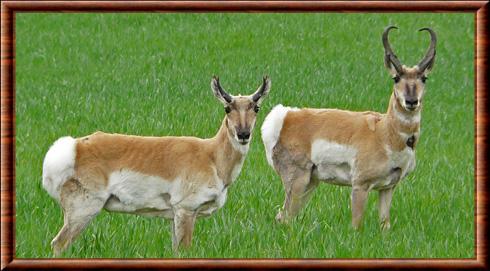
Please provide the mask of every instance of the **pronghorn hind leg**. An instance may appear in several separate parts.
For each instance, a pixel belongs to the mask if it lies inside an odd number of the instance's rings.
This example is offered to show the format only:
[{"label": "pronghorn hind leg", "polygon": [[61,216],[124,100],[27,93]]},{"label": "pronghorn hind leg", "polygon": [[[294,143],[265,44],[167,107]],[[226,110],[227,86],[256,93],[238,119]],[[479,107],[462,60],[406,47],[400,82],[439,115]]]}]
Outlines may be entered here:
[{"label": "pronghorn hind leg", "polygon": [[389,230],[390,226],[390,210],[392,198],[394,187],[388,189],[382,190],[379,191],[379,199],[378,203],[379,211],[379,215],[381,227],[382,230]]},{"label": "pronghorn hind leg", "polygon": [[287,170],[288,174],[281,174],[285,190],[285,198],[283,208],[277,215],[276,218],[279,222],[287,222],[298,214],[310,198],[313,192],[318,185],[319,181],[311,177],[311,166],[305,169],[290,165],[292,167],[297,167],[292,170]]},{"label": "pronghorn hind leg", "polygon": [[197,212],[195,211],[191,211],[184,209],[177,209],[174,213],[174,217],[172,225],[172,246],[174,251],[178,251],[180,245],[184,248],[188,248],[191,246],[192,236],[194,228]]},{"label": "pronghorn hind leg", "polygon": [[74,220],[70,218],[65,215],[64,224],[62,228],[55,238],[52,240],[51,244],[55,257],[61,256],[61,254],[73,241],[82,231],[90,221],[92,218],[82,218],[78,220]]},{"label": "pronghorn hind leg", "polygon": [[79,235],[92,219],[94,217],[98,214],[105,204],[106,198],[93,192],[91,192],[82,187],[80,183],[76,180],[73,179],[66,182],[61,189],[61,204],[63,208],[64,218],[64,225],[55,238],[52,240],[51,244],[55,256],[59,256],[74,240]]},{"label": "pronghorn hind leg", "polygon": [[286,221],[295,217],[299,213],[309,200],[313,193],[312,193],[318,185],[319,181],[315,179],[311,178],[311,174],[305,173],[306,174],[293,181],[290,191],[289,198],[289,204],[285,205],[285,209]]},{"label": "pronghorn hind leg", "polygon": [[274,147],[272,156],[276,172],[280,175],[284,188],[285,198],[282,210],[280,210],[276,216],[276,220],[280,222],[286,222],[298,214],[301,209],[311,196],[311,192],[315,189],[318,184],[318,181],[311,178],[313,163],[306,157],[302,154],[291,154],[288,149],[279,144]]}]

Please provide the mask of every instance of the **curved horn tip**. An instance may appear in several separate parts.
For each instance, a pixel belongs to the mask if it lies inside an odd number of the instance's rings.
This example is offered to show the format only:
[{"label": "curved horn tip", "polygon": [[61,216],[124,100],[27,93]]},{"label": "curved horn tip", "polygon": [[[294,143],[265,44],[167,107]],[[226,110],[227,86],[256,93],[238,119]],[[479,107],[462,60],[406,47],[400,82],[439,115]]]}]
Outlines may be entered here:
[{"label": "curved horn tip", "polygon": [[263,78],[264,82],[265,81],[269,80],[269,76],[267,75],[266,74]]},{"label": "curved horn tip", "polygon": [[429,27],[425,27],[418,30],[419,31],[425,31],[429,32],[429,33],[431,37],[431,47],[433,42],[434,44],[434,46],[437,41],[437,36],[435,32],[430,28]]},{"label": "curved horn tip", "polygon": [[436,33],[430,28],[429,27],[425,27],[418,30],[419,31],[428,31],[431,36],[431,39],[435,41],[436,41],[437,37]]},{"label": "curved horn tip", "polygon": [[217,81],[219,81],[219,77],[215,75],[214,74],[212,78]]},{"label": "curved horn tip", "polygon": [[385,31],[393,29],[398,29],[398,27],[393,25],[387,27],[386,26]]},{"label": "curved horn tip", "polygon": [[419,31],[428,31],[430,33],[431,37],[432,38],[436,38],[436,34],[432,29],[428,27],[425,27],[418,30]]},{"label": "curved horn tip", "polygon": [[418,30],[419,31],[424,31],[425,30],[431,32],[429,31],[433,31],[431,28],[425,27]]},{"label": "curved horn tip", "polygon": [[383,32],[382,34],[382,38],[383,42],[388,42],[388,36],[391,29],[398,29],[398,27],[392,25],[387,27],[386,27]]}]

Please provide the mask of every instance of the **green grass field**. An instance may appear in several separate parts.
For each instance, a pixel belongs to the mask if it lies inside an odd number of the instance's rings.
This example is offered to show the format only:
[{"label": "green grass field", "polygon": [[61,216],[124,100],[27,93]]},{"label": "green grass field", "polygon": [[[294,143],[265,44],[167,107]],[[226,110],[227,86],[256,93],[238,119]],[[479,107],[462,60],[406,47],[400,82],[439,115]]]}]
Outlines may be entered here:
[{"label": "green grass field", "polygon": [[[473,56],[474,14],[193,14],[20,14],[16,17],[16,258],[52,257],[50,242],[63,224],[61,207],[42,189],[41,180],[43,158],[50,145],[62,135],[83,136],[98,130],[107,132],[142,135],[188,135],[212,138],[225,115],[222,106],[213,96],[209,86],[213,74],[219,75],[224,88],[234,94],[249,94],[258,87],[264,74],[271,75],[272,91],[262,106],[250,150],[240,176],[230,188],[225,206],[209,218],[197,220],[192,249],[176,254],[172,253],[170,224],[168,220],[102,212],[66,252],[63,257],[167,258],[171,257],[264,258],[462,258],[474,257],[474,85]],[[326,107],[385,112],[393,82],[383,65],[382,30],[391,23],[401,27],[390,35],[393,48],[404,64],[415,65],[423,56],[429,44],[429,34],[416,31],[422,27],[430,26],[437,32],[439,40],[435,67],[427,83],[416,169],[395,191],[392,208],[392,230],[383,234],[379,228],[376,193],[371,193],[361,229],[358,233],[351,228],[350,188],[324,184],[320,186],[307,206],[294,222],[288,225],[276,224],[274,218],[284,199],[281,181],[267,163],[259,129],[267,113],[278,103],[302,107]]]}]

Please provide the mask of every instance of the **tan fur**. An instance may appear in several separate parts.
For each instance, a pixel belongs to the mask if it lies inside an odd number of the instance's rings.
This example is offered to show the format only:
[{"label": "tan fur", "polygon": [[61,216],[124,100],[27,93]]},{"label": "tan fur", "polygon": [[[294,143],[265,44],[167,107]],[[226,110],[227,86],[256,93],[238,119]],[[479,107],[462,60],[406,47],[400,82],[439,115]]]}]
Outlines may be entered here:
[{"label": "tan fur", "polygon": [[[214,77],[211,84],[214,94],[227,107],[227,113],[216,136],[206,139],[191,137],[148,137],[105,133],[100,132],[68,142],[75,142],[75,151],[74,172],[60,187],[60,202],[64,211],[64,225],[51,244],[57,256],[77,237],[90,221],[103,208],[110,211],[163,217],[173,219],[172,229],[173,233],[172,244],[175,251],[181,244],[184,248],[190,246],[196,217],[209,215],[222,207],[226,199],[227,188],[239,174],[249,147],[250,138],[255,122],[258,106],[270,89],[270,80],[265,76],[262,86],[252,96],[231,96],[224,91],[219,84],[219,79]],[[45,172],[45,181],[50,191],[56,192],[56,187],[50,187],[53,177],[60,178],[58,172],[72,172],[60,169],[64,163],[50,157]],[[65,156],[70,157],[66,153],[70,148],[65,148]],[[50,161],[59,163],[53,166]],[[50,168],[57,170],[54,174]],[[66,168],[71,169],[70,163]],[[57,151],[63,149],[58,146]]]},{"label": "tan fur", "polygon": [[388,26],[381,35],[384,49],[384,63],[394,81],[394,88],[386,114],[371,112],[355,112],[332,109],[301,109],[278,106],[266,118],[262,131],[268,161],[280,176],[284,186],[285,198],[283,207],[275,218],[281,222],[285,222],[294,217],[305,204],[320,180],[334,184],[352,186],[351,203],[352,225],[355,229],[359,228],[369,191],[373,189],[379,190],[379,214],[382,229],[390,229],[389,212],[394,186],[415,168],[415,150],[420,128],[420,114],[426,81],[435,61],[436,34],[431,28],[423,28],[418,31],[428,31],[432,40],[425,57],[414,67],[403,66],[389,45],[388,33],[397,26]]},{"label": "tan fur", "polygon": [[[226,120],[224,120],[216,137],[209,139],[203,139],[192,137],[150,137],[132,136],[117,134],[109,134],[101,132],[97,132],[89,136],[77,139],[76,174],[78,179],[100,182],[100,185],[107,185],[108,177],[112,172],[121,169],[127,169],[153,176],[159,176],[164,179],[172,181],[179,175],[191,175],[197,172],[204,176],[209,176],[213,174],[212,165],[218,169],[218,176],[229,182],[230,177],[227,173],[240,158],[241,154],[233,149],[227,137],[226,126]],[[209,179],[203,178],[189,181],[203,182]],[[220,159],[224,154],[229,159]]]},{"label": "tan fur", "polygon": [[[232,171],[237,164],[243,161],[244,154],[234,149],[231,143],[228,133],[228,121],[225,117],[216,136],[209,139],[203,139],[192,137],[150,137],[132,136],[99,132],[77,139],[76,150],[75,175],[72,180],[65,182],[61,191],[61,204],[64,208],[65,218],[65,225],[52,243],[56,255],[60,254],[76,237],[86,226],[92,217],[96,215],[103,206],[109,195],[102,192],[107,188],[110,174],[120,170],[129,170],[146,175],[160,177],[171,182],[178,178],[184,183],[182,192],[184,198],[189,199],[202,187],[210,188],[219,186],[226,187],[232,182]],[[195,218],[202,212],[215,205],[203,201],[202,206],[191,211],[184,206],[175,206],[173,229],[174,234],[173,246],[176,250],[180,243],[185,247],[190,246]],[[129,213],[161,216],[158,212],[169,213],[166,211],[150,210],[148,211],[138,211]],[[218,183],[214,177],[214,168],[223,184]],[[84,206],[87,200],[95,203],[87,203],[90,207]]]},{"label": "tan fur", "polygon": [[[419,131],[419,123],[406,124],[402,122],[395,116],[391,106],[398,103],[392,96],[387,114],[346,111],[335,109],[304,109],[297,111],[288,112],[281,131],[279,143],[293,153],[305,153],[308,158],[311,158],[311,144],[316,139],[327,139],[337,143],[353,146],[358,150],[358,160],[366,159],[366,169],[362,170],[374,171],[377,164],[387,159],[384,147],[387,144],[392,150],[400,151],[406,147],[406,142],[402,140],[398,132],[401,131],[407,133],[413,134]],[[370,125],[375,126],[370,129]],[[363,171],[359,175],[364,175]]]},{"label": "tan fur", "polygon": [[424,86],[419,79],[420,75],[417,68],[408,68],[404,66],[404,74],[401,79],[394,87],[390,100],[387,112],[383,114],[371,111],[361,112],[356,112],[334,109],[313,109],[309,108],[288,111],[284,119],[278,142],[273,148],[272,156],[274,167],[283,181],[286,195],[283,208],[276,217],[280,221],[286,221],[296,215],[307,201],[320,180],[312,174],[318,165],[314,164],[312,160],[312,143],[320,139],[356,149],[355,166],[350,184],[353,188],[352,197],[352,223],[355,229],[359,227],[368,191],[373,188],[380,191],[380,217],[383,229],[389,228],[389,207],[394,186],[413,169],[407,168],[395,168],[390,166],[392,153],[400,153],[407,149],[407,137],[414,137],[413,149],[415,149],[419,134],[421,102],[413,112],[402,106],[406,95],[416,95],[421,100],[423,96]]}]

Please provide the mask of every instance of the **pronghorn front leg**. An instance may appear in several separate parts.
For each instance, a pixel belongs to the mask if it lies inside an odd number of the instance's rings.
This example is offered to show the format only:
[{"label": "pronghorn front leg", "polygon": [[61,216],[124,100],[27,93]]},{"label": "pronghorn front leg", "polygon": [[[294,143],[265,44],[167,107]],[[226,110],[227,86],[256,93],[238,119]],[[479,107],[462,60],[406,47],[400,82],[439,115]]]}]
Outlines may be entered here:
[{"label": "pronghorn front leg", "polygon": [[358,230],[361,222],[367,198],[368,198],[368,189],[362,186],[356,185],[354,185],[352,189],[351,199],[352,217],[352,225],[355,230]]},{"label": "pronghorn front leg", "polygon": [[173,236],[172,241],[173,250],[176,251],[178,250],[180,244],[182,243],[182,247],[189,248],[191,244],[192,239],[192,235],[194,228],[197,212],[195,211],[191,211],[184,209],[177,209],[174,213],[174,217],[172,227]]},{"label": "pronghorn front leg", "polygon": [[394,187],[388,189],[382,190],[379,191],[379,199],[378,203],[379,211],[379,216],[382,230],[388,230],[390,227],[390,209]]}]

